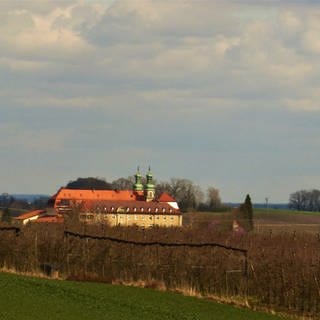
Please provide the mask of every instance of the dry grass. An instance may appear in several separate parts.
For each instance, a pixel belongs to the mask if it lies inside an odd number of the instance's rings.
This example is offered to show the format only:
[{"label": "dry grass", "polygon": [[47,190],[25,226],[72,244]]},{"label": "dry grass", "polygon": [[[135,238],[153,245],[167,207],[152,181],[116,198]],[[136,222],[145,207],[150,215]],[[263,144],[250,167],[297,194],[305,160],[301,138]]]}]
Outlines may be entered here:
[{"label": "dry grass", "polygon": [[[242,255],[219,248],[204,248],[152,246],[143,246],[113,242],[108,240],[97,240],[78,237],[63,238],[63,225],[56,228],[49,226],[27,226],[18,238],[12,233],[4,232],[0,233],[0,267],[31,275],[40,275],[39,266],[45,262],[57,266],[61,278],[107,282],[165,290],[178,291],[187,295],[210,297],[214,299],[236,304],[249,305],[254,308],[265,308],[269,310],[286,310],[306,317],[314,315],[320,317],[320,285],[318,279],[320,279],[320,245],[319,236],[311,233],[271,232],[255,232],[237,236],[231,232],[217,232],[214,225],[207,223],[180,228],[155,228],[144,230],[137,228],[86,227],[77,231],[144,242],[156,241],[174,243],[182,243],[214,242],[226,245],[248,249],[248,279],[244,274],[244,259]],[[219,215],[215,214],[212,218],[216,219]],[[277,221],[277,225],[284,224]]]}]

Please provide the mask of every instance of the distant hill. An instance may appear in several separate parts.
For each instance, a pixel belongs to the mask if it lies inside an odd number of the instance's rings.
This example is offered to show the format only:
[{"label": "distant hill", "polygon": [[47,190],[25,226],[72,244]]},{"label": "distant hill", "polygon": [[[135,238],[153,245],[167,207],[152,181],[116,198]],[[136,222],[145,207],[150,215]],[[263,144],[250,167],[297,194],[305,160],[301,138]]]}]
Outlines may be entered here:
[{"label": "distant hill", "polygon": [[257,203],[252,205],[254,206],[252,207],[257,208],[262,208],[267,209],[265,208],[272,209],[279,209],[288,210],[290,209],[288,203],[268,203],[268,205],[267,207],[265,203]]},{"label": "distant hill", "polygon": [[[277,209],[290,210],[288,203],[268,203],[268,205],[267,207],[265,203],[254,203],[253,206],[254,208],[261,209],[267,209],[265,208],[273,209]],[[226,203],[226,205],[231,206],[229,207],[235,208],[239,207],[242,203]]]},{"label": "distant hill", "polygon": [[45,198],[50,198],[50,196],[49,195],[41,194],[11,194],[12,197],[18,200],[24,200],[31,203],[32,202],[38,199]]}]

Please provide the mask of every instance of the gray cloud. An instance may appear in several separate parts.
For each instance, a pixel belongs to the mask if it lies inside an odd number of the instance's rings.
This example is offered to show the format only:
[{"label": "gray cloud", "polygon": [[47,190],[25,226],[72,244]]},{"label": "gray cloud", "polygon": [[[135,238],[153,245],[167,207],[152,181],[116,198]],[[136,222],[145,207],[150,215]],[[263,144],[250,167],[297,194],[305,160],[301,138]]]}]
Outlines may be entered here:
[{"label": "gray cloud", "polygon": [[[318,134],[320,69],[319,57],[320,41],[319,6],[311,1],[264,1],[259,3],[248,1],[126,1],[58,1],[0,2],[0,135],[7,137],[1,143],[1,163],[11,168],[20,166],[19,173],[26,181],[34,173],[38,182],[31,188],[38,192],[37,186],[43,186],[49,192],[67,180],[82,175],[100,175],[104,171],[107,178],[130,174],[137,163],[150,162],[154,163],[160,177],[186,176],[203,185],[215,183],[222,188],[228,200],[237,200],[252,187],[255,196],[261,199],[275,184],[283,186],[270,192],[272,196],[286,200],[285,195],[299,187],[299,174],[305,187],[317,180],[310,174],[317,171]],[[7,173],[2,173],[0,181],[8,181],[8,188],[15,190],[20,184],[18,178],[9,180]],[[168,161],[161,161],[164,154]],[[269,179],[274,171],[276,177]]]}]

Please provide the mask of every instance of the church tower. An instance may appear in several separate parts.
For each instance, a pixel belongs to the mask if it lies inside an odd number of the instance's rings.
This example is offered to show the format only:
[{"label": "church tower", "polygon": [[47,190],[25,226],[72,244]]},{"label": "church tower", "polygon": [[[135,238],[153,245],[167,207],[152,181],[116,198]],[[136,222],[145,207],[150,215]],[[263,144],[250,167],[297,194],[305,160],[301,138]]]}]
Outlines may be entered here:
[{"label": "church tower", "polygon": [[155,186],[153,180],[153,176],[151,172],[150,167],[149,168],[148,172],[146,176],[146,180],[145,193],[146,201],[150,201],[154,200],[155,196]]},{"label": "church tower", "polygon": [[142,177],[139,170],[139,168],[138,166],[136,174],[134,175],[135,179],[135,185],[134,183],[133,190],[136,192],[141,193],[143,192]]}]

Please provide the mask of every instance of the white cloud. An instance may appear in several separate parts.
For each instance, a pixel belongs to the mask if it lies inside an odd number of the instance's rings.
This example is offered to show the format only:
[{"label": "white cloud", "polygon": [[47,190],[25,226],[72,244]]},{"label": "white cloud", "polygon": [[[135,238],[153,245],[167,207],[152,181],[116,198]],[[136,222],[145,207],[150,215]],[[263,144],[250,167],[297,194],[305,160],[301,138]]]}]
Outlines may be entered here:
[{"label": "white cloud", "polygon": [[283,10],[283,11],[280,16],[280,22],[284,31],[289,35],[294,35],[299,32],[303,31],[303,22],[301,18],[301,16],[299,16],[297,12],[292,11],[288,10]]},{"label": "white cloud", "polygon": [[0,58],[0,66],[3,67],[7,67],[11,70],[15,72],[29,72],[36,71],[47,70],[48,65],[47,62],[34,60],[30,60],[11,58]]},{"label": "white cloud", "polygon": [[320,111],[320,106],[319,104],[315,104],[315,101],[311,98],[305,98],[291,99],[287,98],[289,99],[285,99],[285,103],[288,107],[297,111],[302,111],[300,110],[307,111]]},{"label": "white cloud", "polygon": [[[236,2],[217,2],[213,1],[189,2],[122,0],[111,3],[97,2],[47,2],[37,11],[36,5],[16,3],[0,14],[5,17],[0,24],[0,44],[3,48],[0,66],[7,67],[15,74],[32,75],[31,82],[22,84],[26,87],[42,80],[41,92],[32,88],[32,96],[25,102],[17,97],[13,99],[24,105],[62,106],[107,105],[102,102],[119,100],[124,104],[130,104],[134,95],[139,99],[141,92],[150,90],[149,96],[170,88],[172,99],[186,105],[201,85],[203,97],[195,96],[194,101],[219,101],[211,106],[219,104],[231,106],[234,100],[234,109],[260,99],[260,105],[272,96],[276,104],[295,105],[295,110],[301,102],[315,99],[307,93],[306,88],[318,86],[320,66],[315,57],[320,49],[318,13],[314,8],[301,10],[294,6],[268,6],[269,14],[253,15],[262,11],[266,3],[256,6],[243,6]],[[47,78],[71,87],[69,94],[51,92],[51,84],[42,81]],[[117,83],[119,87],[115,93],[113,86],[109,87],[112,82]],[[181,90],[190,92],[189,97],[184,99]],[[291,90],[295,92],[294,97],[290,97]],[[303,103],[300,110],[307,109]],[[107,99],[106,92],[112,97]]]},{"label": "white cloud", "polygon": [[44,14],[39,14],[26,10],[11,10],[6,13],[5,18],[0,26],[0,45],[3,47],[2,54],[8,57],[16,56],[24,60],[28,59],[33,60],[37,59],[46,60],[57,59],[62,61],[83,55],[90,54],[92,48],[83,37],[71,28],[59,24],[59,19],[71,19],[71,13],[74,6],[70,5],[69,7],[60,8],[56,8],[48,13]]},{"label": "white cloud", "polygon": [[15,123],[5,123],[7,124],[0,123],[0,132],[1,136],[5,136],[6,138],[0,140],[0,146],[2,150],[15,150],[15,152],[27,152],[31,151],[44,152],[55,152],[63,150],[66,132],[60,133],[55,132],[51,129],[47,130],[42,130],[40,131],[35,128],[22,126],[17,122]]}]

